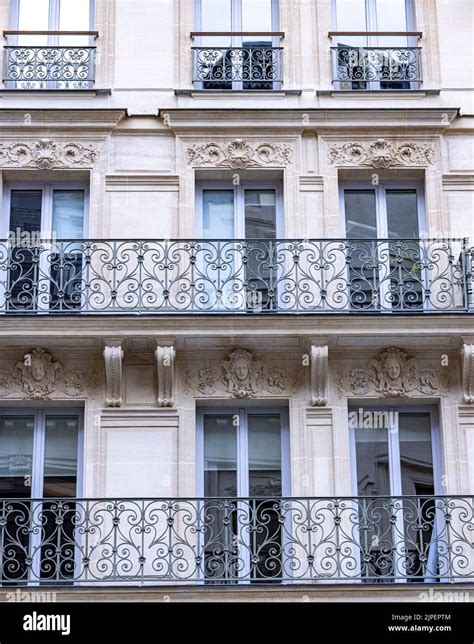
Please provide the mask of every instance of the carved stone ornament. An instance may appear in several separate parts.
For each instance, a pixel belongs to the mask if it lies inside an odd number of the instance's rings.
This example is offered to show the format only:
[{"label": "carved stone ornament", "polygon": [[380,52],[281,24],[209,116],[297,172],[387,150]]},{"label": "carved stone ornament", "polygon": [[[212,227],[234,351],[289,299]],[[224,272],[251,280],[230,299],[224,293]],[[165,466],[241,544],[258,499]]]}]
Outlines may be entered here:
[{"label": "carved stone ornament", "polygon": [[159,407],[172,407],[174,403],[174,395],[173,391],[174,387],[174,372],[175,350],[173,346],[156,346],[155,356],[157,362],[158,384],[157,402]]},{"label": "carved stone ornament", "polygon": [[363,395],[372,393],[385,397],[404,397],[417,392],[424,395],[430,395],[444,391],[446,383],[439,372],[429,369],[420,369],[418,362],[415,357],[410,357],[398,348],[392,347],[381,352],[378,359],[369,360],[365,368],[354,368],[344,372],[339,372],[337,378],[337,388],[342,395]]},{"label": "carved stone ornament", "polygon": [[196,167],[206,166],[211,167],[228,167],[234,169],[242,169],[256,167],[284,167],[292,163],[293,151],[290,146],[280,143],[250,143],[238,138],[229,143],[215,143],[195,144],[188,148],[186,154],[189,165]]},{"label": "carved stone ornament", "polygon": [[474,404],[474,344],[463,344],[461,353],[462,357],[462,386],[464,402],[468,404]]},{"label": "carved stone ornament", "polygon": [[37,400],[45,400],[50,399],[56,384],[63,371],[62,364],[58,361],[54,360],[52,355],[40,347],[37,347],[24,356],[23,360],[17,362],[13,371],[13,377],[21,387],[23,393],[25,398]]},{"label": "carved stone ornament", "polygon": [[259,396],[282,396],[291,395],[299,385],[300,374],[298,370],[288,370],[280,366],[266,365],[262,361],[256,360],[252,353],[244,349],[237,349],[232,351],[226,360],[221,360],[214,364],[208,359],[206,365],[202,368],[197,369],[189,368],[185,370],[184,386],[187,393],[205,397],[219,397],[226,396],[230,398],[243,399],[255,398]]},{"label": "carved stone ornament", "polygon": [[328,374],[328,346],[319,346],[311,345],[311,404],[314,406],[322,406],[326,405],[328,396],[327,392]]},{"label": "carved stone ornament", "polygon": [[0,143],[0,167],[36,168],[43,170],[70,168],[83,168],[92,167],[98,156],[98,149],[91,145],[84,145],[77,142],[58,142],[48,139],[41,139],[37,141],[22,142]]},{"label": "carved stone ornament", "polygon": [[409,166],[426,166],[435,162],[435,153],[434,148],[431,144],[410,142],[392,143],[384,139],[378,139],[371,143],[359,142],[351,142],[343,144],[334,144],[329,149],[329,160],[331,164],[341,166],[367,166],[377,168],[385,168]]},{"label": "carved stone ornament", "polygon": [[106,345],[103,352],[105,364],[106,390],[106,398],[105,402],[107,407],[120,407],[123,403],[123,371],[122,366],[124,353],[121,345]]}]

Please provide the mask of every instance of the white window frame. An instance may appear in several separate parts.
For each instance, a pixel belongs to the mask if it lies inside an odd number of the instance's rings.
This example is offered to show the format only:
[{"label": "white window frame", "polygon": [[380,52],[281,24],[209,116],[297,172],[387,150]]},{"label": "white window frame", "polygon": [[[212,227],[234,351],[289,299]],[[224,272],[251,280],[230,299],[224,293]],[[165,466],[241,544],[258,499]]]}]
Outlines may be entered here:
[{"label": "white window frame", "polygon": [[[231,4],[231,23],[230,32],[242,32],[242,0],[230,0]],[[279,17],[279,0],[271,0],[271,11],[272,31],[275,32],[279,31],[280,18]],[[202,0],[195,0],[195,27],[197,32],[201,32],[205,31],[205,26],[202,21]],[[234,35],[231,38],[230,47],[243,47],[243,36]],[[232,84],[232,91],[239,90],[243,90],[243,83],[235,80]],[[272,36],[272,47],[277,47],[281,44],[279,36]],[[203,38],[200,36],[196,38],[196,47],[203,47]],[[281,83],[277,82],[273,82],[273,89],[280,89]],[[204,89],[204,81],[197,84],[196,89]]]},{"label": "white window frame", "polygon": [[[55,190],[84,190],[83,234],[81,239],[87,239],[89,224],[90,191],[89,184],[83,181],[30,182],[22,182],[6,182],[3,193],[3,215],[0,220],[0,239],[7,239],[10,233],[16,235],[16,231],[12,231],[10,226],[11,208],[11,192],[17,190],[42,190],[41,221],[40,232],[47,235],[50,240],[54,243],[52,226],[53,194]],[[9,272],[5,271],[4,278],[0,278],[0,301],[5,303],[1,311],[6,309],[5,292]],[[47,254],[43,253],[40,259],[40,271],[42,275],[48,275]]]},{"label": "white window frame", "polygon": [[[201,505],[201,499],[207,499],[204,495],[204,416],[213,415],[221,416],[226,415],[239,419],[236,428],[237,467],[236,476],[236,496],[227,498],[236,500],[238,516],[248,516],[248,507],[243,500],[239,502],[239,498],[252,498],[249,493],[249,462],[248,439],[248,415],[280,415],[280,441],[282,493],[280,497],[268,497],[276,500],[290,496],[291,492],[289,415],[287,406],[262,407],[258,406],[232,407],[203,407],[197,407],[196,468],[197,505]],[[247,530],[242,530],[239,537],[244,540],[244,547],[238,558],[244,563],[241,572],[242,579],[236,583],[250,584],[248,576],[251,569],[250,558],[250,536]],[[285,555],[284,545],[285,533],[291,533],[291,519],[289,514],[285,521],[286,530],[282,532],[282,559]],[[197,545],[199,550],[204,547],[204,542]],[[201,516],[201,508],[197,507],[198,515]]]},{"label": "white window frame", "polygon": [[[52,408],[44,407],[0,408],[0,416],[33,416],[34,420],[31,480],[31,488],[29,497],[19,498],[18,502],[37,499],[47,501],[55,497],[44,497],[44,480],[46,429],[46,417],[53,416],[70,416],[78,418],[77,449],[76,492],[75,497],[67,497],[71,500],[81,498],[83,490],[84,452],[84,408],[70,407]],[[34,581],[30,581],[25,585],[32,586],[37,586],[43,583],[40,577],[41,549],[41,533],[37,531],[30,535],[29,542],[29,550],[33,559],[32,567],[35,575]],[[40,502],[30,504],[30,513],[39,511]],[[80,548],[76,547],[76,566],[80,566]]]},{"label": "white window frame", "polygon": [[[377,0],[365,0],[365,28],[367,32],[379,32],[377,18]],[[414,0],[405,0],[406,32],[413,32],[416,28],[416,16]],[[369,48],[374,47],[390,47],[388,37],[371,36],[367,36],[365,47]],[[331,7],[332,24],[334,25],[334,30],[338,32],[337,17],[337,0],[332,0]],[[381,86],[380,82],[374,81],[366,81],[366,91],[373,90],[380,90]],[[407,36],[407,47],[417,47],[417,40],[416,36]],[[419,89],[419,82],[410,82],[410,89]],[[347,81],[338,81],[336,85],[338,89],[347,89],[340,86]],[[332,40],[332,46],[337,46],[338,36],[334,36]],[[335,61],[333,61],[333,78],[337,78]],[[353,91],[351,88],[346,91]]]},{"label": "white window frame", "polygon": [[[443,493],[442,484],[441,444],[438,408],[434,405],[400,405],[378,404],[371,400],[369,405],[363,405],[364,412],[388,412],[388,420],[399,419],[395,412],[402,413],[426,413],[430,414],[431,434],[431,452],[433,468],[433,484],[435,496]],[[399,434],[397,422],[387,428],[387,440],[390,489],[389,496],[398,497],[403,496],[402,487],[399,439]],[[354,497],[359,497],[358,486],[356,446],[356,436],[357,428],[349,426],[350,469],[352,493]],[[398,534],[404,534],[403,516],[398,512],[394,528]],[[442,532],[443,518],[437,511],[432,532]],[[349,401],[348,410],[357,412],[360,405]],[[394,579],[394,583],[406,583],[408,579]],[[420,581],[431,582],[432,578],[428,576],[424,578],[420,577]],[[434,563],[436,557],[435,546],[431,554]]]},{"label": "white window frame", "polygon": [[[339,183],[339,199],[343,236],[347,238],[345,203],[344,194],[346,190],[369,190],[374,192],[375,198],[377,239],[388,240],[388,225],[386,199],[386,193],[390,190],[415,190],[417,201],[418,233],[418,239],[422,240],[427,238],[424,191],[423,181],[413,180],[384,180],[375,186],[368,180],[344,180]],[[379,309],[385,313],[391,313],[390,303],[386,298],[389,286],[387,281],[379,287],[379,301],[385,305]],[[381,244],[380,249],[384,251],[383,255],[388,255],[388,248]],[[423,276],[424,288],[427,283],[428,277],[425,272]],[[349,271],[348,267],[347,272],[347,284],[350,284]]]}]

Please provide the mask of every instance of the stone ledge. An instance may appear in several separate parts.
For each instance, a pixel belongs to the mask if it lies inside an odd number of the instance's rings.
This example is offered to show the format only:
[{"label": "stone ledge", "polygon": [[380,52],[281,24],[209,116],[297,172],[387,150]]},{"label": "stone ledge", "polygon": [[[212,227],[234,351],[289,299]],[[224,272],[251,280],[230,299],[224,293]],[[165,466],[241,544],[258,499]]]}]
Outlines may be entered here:
[{"label": "stone ledge", "polygon": [[359,584],[324,584],[266,585],[239,587],[219,586],[171,586],[167,585],[143,587],[95,587],[57,588],[48,586],[4,589],[0,593],[0,604],[14,601],[13,596],[20,596],[24,592],[34,597],[34,593],[54,593],[57,602],[185,602],[248,602],[252,601],[279,602],[326,602],[330,601],[347,602],[415,602],[425,603],[448,602],[458,603],[474,602],[474,582],[451,584],[427,584],[423,583],[375,585]]}]

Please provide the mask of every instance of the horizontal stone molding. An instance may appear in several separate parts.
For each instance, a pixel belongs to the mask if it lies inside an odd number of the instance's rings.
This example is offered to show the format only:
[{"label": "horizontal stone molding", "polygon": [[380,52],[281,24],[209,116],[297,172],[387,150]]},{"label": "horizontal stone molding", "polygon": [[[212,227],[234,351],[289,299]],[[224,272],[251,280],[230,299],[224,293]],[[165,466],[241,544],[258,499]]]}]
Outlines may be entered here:
[{"label": "horizontal stone molding", "polygon": [[149,174],[115,174],[106,176],[105,183],[107,192],[179,192],[179,176],[175,175]]}]

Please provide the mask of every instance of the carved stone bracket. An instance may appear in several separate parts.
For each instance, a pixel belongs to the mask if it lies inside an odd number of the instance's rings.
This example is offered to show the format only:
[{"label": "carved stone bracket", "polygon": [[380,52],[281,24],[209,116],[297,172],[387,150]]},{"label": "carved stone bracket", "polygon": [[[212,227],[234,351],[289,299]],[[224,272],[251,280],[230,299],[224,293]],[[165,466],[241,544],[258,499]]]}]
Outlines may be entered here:
[{"label": "carved stone bracket", "polygon": [[377,168],[384,168],[410,166],[424,167],[435,162],[435,151],[433,145],[425,143],[406,142],[400,143],[390,142],[384,139],[377,139],[371,143],[361,142],[351,142],[343,144],[334,144],[329,149],[329,160],[331,164],[339,166],[367,166]]},{"label": "carved stone bracket", "polygon": [[464,402],[470,404],[474,403],[474,344],[468,344],[464,343],[461,351],[462,361],[462,387]]},{"label": "carved stone bracket", "polygon": [[365,368],[355,368],[338,372],[336,382],[339,392],[343,395],[360,395],[373,394],[385,397],[406,397],[417,393],[425,395],[444,393],[446,389],[446,382],[444,376],[436,370],[430,369],[421,369],[416,358],[410,357],[399,348],[392,347],[380,352],[378,359],[369,360]]},{"label": "carved stone bracket", "polygon": [[161,346],[157,345],[155,352],[155,356],[157,361],[158,387],[157,402],[159,407],[172,407],[174,404],[174,372],[175,350],[174,346]]},{"label": "carved stone bracket", "polygon": [[120,407],[123,403],[123,357],[124,353],[120,343],[106,344],[103,352],[105,364],[106,390],[106,398],[105,403],[107,407]]},{"label": "carved stone bracket", "polygon": [[190,166],[199,167],[205,166],[212,167],[228,167],[234,169],[242,169],[256,167],[284,167],[292,163],[293,151],[290,146],[282,143],[250,143],[238,138],[228,143],[219,143],[211,142],[203,144],[196,144],[189,147],[186,152],[187,160]]},{"label": "carved stone bracket", "polygon": [[325,406],[327,403],[328,395],[327,391],[328,387],[328,346],[319,346],[311,345],[311,404],[314,406]]},{"label": "carved stone bracket", "polygon": [[37,141],[0,143],[0,167],[36,168],[43,170],[70,168],[85,168],[92,167],[98,156],[98,148],[92,145],[86,145],[76,142],[58,142],[48,139],[41,139]]}]

